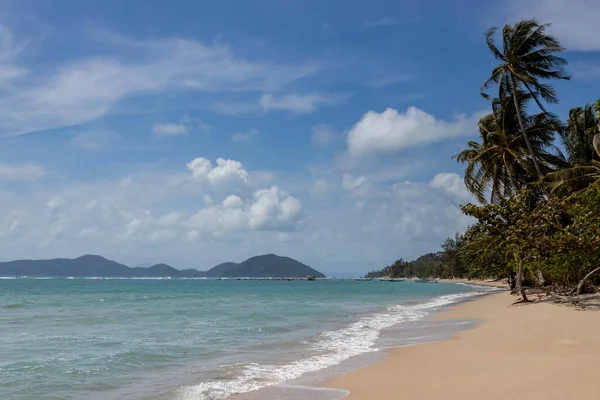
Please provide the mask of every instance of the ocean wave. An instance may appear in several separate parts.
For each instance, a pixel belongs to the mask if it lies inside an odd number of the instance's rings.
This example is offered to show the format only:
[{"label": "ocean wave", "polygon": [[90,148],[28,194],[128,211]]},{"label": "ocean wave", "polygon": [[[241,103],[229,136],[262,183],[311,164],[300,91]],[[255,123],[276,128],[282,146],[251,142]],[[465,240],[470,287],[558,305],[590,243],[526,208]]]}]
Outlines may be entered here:
[{"label": "ocean wave", "polygon": [[350,358],[363,354],[381,350],[374,346],[382,330],[389,328],[400,323],[420,320],[437,308],[458,302],[463,299],[483,294],[488,290],[475,292],[446,295],[438,297],[426,302],[413,305],[397,305],[390,307],[384,312],[374,314],[364,318],[341,329],[321,332],[312,342],[313,349],[317,355],[280,365],[259,364],[255,363],[246,365],[234,380],[213,380],[180,389],[178,396],[178,400],[216,400],[241,393],[254,391],[269,386],[278,384],[298,378],[306,373],[323,369],[336,365]]}]

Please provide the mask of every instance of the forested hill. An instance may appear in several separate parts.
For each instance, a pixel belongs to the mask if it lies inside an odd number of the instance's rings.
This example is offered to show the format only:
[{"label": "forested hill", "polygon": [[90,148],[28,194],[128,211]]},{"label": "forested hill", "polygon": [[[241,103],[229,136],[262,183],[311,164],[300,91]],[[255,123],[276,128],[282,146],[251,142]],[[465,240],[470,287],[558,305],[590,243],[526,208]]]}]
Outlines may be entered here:
[{"label": "forested hill", "polygon": [[396,278],[400,278],[420,276],[431,276],[436,275],[436,270],[440,267],[442,259],[442,253],[428,253],[413,261],[408,262],[401,258],[391,265],[385,267],[380,270],[370,272],[364,276],[367,278],[390,277]]},{"label": "forested hill", "polygon": [[23,260],[0,262],[0,276],[38,276],[99,277],[278,277],[289,278],[304,277],[311,275],[318,278],[325,277],[322,273],[298,261],[288,257],[283,257],[272,254],[268,254],[250,258],[240,263],[229,262],[218,265],[206,271],[200,271],[196,269],[179,270],[165,264],[157,264],[148,268],[137,267],[133,268],[97,255],[86,255],[73,259]]}]

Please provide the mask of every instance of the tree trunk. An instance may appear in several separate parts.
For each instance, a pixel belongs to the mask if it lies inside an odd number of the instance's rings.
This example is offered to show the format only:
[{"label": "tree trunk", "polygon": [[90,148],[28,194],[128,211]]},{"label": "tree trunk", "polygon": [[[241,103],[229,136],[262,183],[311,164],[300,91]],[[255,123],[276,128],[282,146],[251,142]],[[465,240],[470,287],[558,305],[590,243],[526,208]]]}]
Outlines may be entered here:
[{"label": "tree trunk", "polygon": [[518,268],[516,276],[516,287],[520,294],[522,298],[523,302],[529,302],[529,300],[526,295],[523,283],[523,262],[522,258],[518,252],[515,252],[515,257],[518,264]]},{"label": "tree trunk", "polygon": [[516,274],[513,273],[509,274],[508,281],[509,287],[511,290],[512,292],[516,287],[516,282],[515,275]]},{"label": "tree trunk", "polygon": [[522,117],[520,113],[520,107],[518,102],[516,90],[517,90],[515,79],[512,73],[510,73],[511,82],[513,87],[512,88],[512,95],[521,131],[526,143],[530,156],[531,157],[540,180],[543,178],[543,174],[532,146],[528,135],[526,131]]},{"label": "tree trunk", "polygon": [[599,157],[600,157],[600,134],[596,134],[593,139],[593,145],[595,150]]},{"label": "tree trunk", "polygon": [[546,284],[545,279],[541,270],[538,269],[537,274],[536,284],[538,287],[542,287]]},{"label": "tree trunk", "polygon": [[579,283],[576,290],[576,294],[579,295],[580,295],[584,286],[586,281],[595,273],[599,271],[600,271],[600,267],[597,268],[593,270],[584,277]]}]

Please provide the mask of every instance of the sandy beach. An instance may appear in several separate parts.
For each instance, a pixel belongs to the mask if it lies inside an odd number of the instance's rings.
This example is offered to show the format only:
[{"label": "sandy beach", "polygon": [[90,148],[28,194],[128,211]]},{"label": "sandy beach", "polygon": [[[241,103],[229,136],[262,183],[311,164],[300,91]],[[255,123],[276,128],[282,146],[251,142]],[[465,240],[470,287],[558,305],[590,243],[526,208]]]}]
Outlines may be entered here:
[{"label": "sandy beach", "polygon": [[436,317],[444,319],[477,319],[481,324],[474,329],[458,333],[450,340],[434,343],[391,349],[388,359],[326,382],[323,386],[350,390],[349,400],[445,399],[452,400],[476,399],[497,400],[516,397],[530,400],[577,399],[600,399],[600,372],[597,367],[600,360],[600,313],[593,311],[578,311],[572,308],[546,303],[523,305],[512,305],[517,298],[505,292],[458,305]]},{"label": "sandy beach", "polygon": [[452,279],[437,279],[438,282],[449,283],[455,283],[467,284],[471,285],[492,287],[502,289],[508,290],[508,285],[506,280],[481,280],[461,278],[456,278]]}]

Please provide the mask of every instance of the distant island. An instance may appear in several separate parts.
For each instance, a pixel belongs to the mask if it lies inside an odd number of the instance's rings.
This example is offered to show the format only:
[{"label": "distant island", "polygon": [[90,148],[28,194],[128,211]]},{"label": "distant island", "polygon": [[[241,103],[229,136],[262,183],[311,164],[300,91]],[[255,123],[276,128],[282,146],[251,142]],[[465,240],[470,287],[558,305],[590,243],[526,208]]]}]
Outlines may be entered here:
[{"label": "distant island", "polygon": [[215,278],[222,277],[253,277],[294,278],[312,276],[319,278],[326,277],[322,273],[292,258],[278,256],[274,254],[268,254],[249,258],[241,263],[229,262],[220,264],[206,271],[201,271],[194,269],[179,270],[165,264],[157,264],[147,268],[139,267],[132,268],[97,255],[86,255],[73,259],[21,260],[6,262],[0,262],[0,276],[37,276],[41,277],[56,276],[81,277],[207,277]]}]

